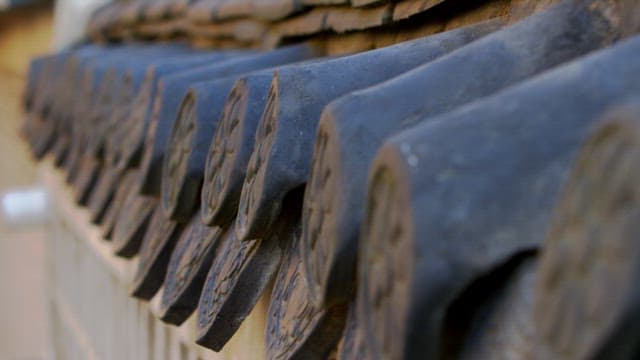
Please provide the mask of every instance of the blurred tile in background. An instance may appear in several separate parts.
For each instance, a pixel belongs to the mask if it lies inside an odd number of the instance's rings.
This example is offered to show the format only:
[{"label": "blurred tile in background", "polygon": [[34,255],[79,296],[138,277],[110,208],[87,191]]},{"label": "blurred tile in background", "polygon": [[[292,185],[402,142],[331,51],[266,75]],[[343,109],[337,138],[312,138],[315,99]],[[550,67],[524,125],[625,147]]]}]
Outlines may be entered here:
[{"label": "blurred tile in background", "polygon": [[0,10],[4,10],[5,11],[14,9],[21,6],[29,5],[41,2],[45,2],[42,0],[0,0]]}]

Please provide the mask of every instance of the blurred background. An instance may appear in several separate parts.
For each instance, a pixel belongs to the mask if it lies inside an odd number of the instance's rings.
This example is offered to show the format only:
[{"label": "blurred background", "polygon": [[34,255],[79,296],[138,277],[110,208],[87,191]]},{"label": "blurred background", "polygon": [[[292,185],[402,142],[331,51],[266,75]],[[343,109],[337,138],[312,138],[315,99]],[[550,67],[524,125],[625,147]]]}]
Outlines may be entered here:
[{"label": "blurred background", "polygon": [[[0,0],[0,154],[0,194],[5,206],[8,195],[19,193],[26,189],[37,189],[35,166],[25,144],[18,135],[22,119],[21,98],[30,58],[45,53],[68,42],[82,32],[81,23],[76,22],[73,29],[61,32],[61,25],[54,31],[54,14],[61,5],[48,1]],[[0,359],[49,359],[50,350],[45,312],[44,278],[45,260],[44,226],[37,222],[17,224],[3,216],[0,220],[0,317]]]},{"label": "blurred background", "polygon": [[[21,97],[29,62],[33,56],[47,52],[52,47],[53,21],[53,3],[44,1],[34,2],[0,0],[0,154],[0,194],[5,195],[13,190],[34,187],[36,179],[36,169],[25,144],[18,136],[22,118]],[[36,224],[28,226],[16,226],[3,218],[0,223],[0,315],[0,359],[48,359],[49,348],[45,310],[44,281],[44,245],[43,227]]]}]

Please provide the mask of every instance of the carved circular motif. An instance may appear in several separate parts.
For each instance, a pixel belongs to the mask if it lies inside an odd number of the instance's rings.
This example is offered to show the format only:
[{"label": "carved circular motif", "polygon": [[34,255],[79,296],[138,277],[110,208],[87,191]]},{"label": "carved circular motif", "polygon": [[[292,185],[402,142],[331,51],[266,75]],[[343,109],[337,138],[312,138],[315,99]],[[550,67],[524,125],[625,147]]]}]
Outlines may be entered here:
[{"label": "carved circular motif", "polygon": [[196,101],[194,95],[189,93],[183,102],[175,123],[171,138],[165,152],[166,158],[164,163],[162,187],[162,200],[166,213],[172,213],[176,207],[187,173],[189,158],[192,151],[196,125],[196,112],[195,114]]},{"label": "carved circular motif", "polygon": [[236,237],[231,237],[226,243],[221,253],[216,258],[208,275],[203,291],[198,308],[198,323],[200,329],[205,329],[211,324],[219,313],[221,308],[236,285],[243,270],[259,248],[261,240],[245,241],[237,241]]},{"label": "carved circular motif", "polygon": [[367,355],[366,350],[363,344],[363,332],[357,321],[357,313],[355,303],[352,303],[350,306],[342,338],[339,344],[337,353],[338,353],[337,359],[342,360],[351,360],[370,359],[371,357]]},{"label": "carved circular motif", "polygon": [[146,74],[138,94],[135,98],[130,111],[129,116],[125,118],[121,127],[123,131],[123,138],[121,142],[120,155],[117,162],[118,168],[124,168],[129,164],[143,142],[145,135],[145,123],[147,114],[151,105],[151,96],[153,88],[153,72],[149,69]]},{"label": "carved circular motif", "polygon": [[127,184],[128,191],[122,207],[120,208],[113,236],[114,247],[117,252],[123,251],[128,248],[132,247],[134,243],[139,244],[140,238],[136,239],[136,235],[147,222],[155,207],[157,202],[155,198],[141,196],[133,185],[134,179]]},{"label": "carved circular motif", "polygon": [[201,222],[199,214],[193,217],[187,228],[181,237],[171,257],[167,275],[165,279],[165,286],[162,301],[163,308],[170,308],[179,298],[202,269],[205,259],[209,258],[221,234],[221,229],[218,227],[210,227],[205,225]]},{"label": "carved circular motif", "polygon": [[407,320],[410,295],[409,279],[413,253],[407,250],[410,234],[405,224],[406,218],[405,209],[408,205],[401,196],[399,186],[389,169],[385,167],[377,168],[369,189],[360,247],[359,317],[369,333],[367,339],[368,351],[381,354],[380,358],[402,358],[404,343],[398,340],[406,337]]},{"label": "carved circular motif", "polygon": [[89,206],[92,217],[91,219],[93,222],[100,223],[103,215],[116,190],[120,174],[114,168],[103,168],[100,173],[96,184],[92,191]]},{"label": "carved circular motif", "polygon": [[324,298],[329,272],[333,263],[333,242],[336,237],[333,218],[331,219],[334,200],[337,190],[331,166],[329,143],[329,135],[321,128],[316,139],[312,169],[305,193],[305,198],[303,208],[302,244],[304,271],[311,295],[319,306],[324,303]]},{"label": "carved circular motif", "polygon": [[76,190],[76,201],[80,204],[85,206],[88,202],[89,194],[92,187],[99,172],[99,163],[93,158],[89,156],[82,156],[79,162],[79,169],[74,181],[74,186]]},{"label": "carved circular motif", "polygon": [[141,191],[145,188],[151,174],[154,152],[154,148],[156,147],[155,140],[159,117],[162,106],[162,91],[159,90],[153,101],[152,113],[145,137],[144,141],[142,157],[140,167],[140,171],[141,173],[139,187]]},{"label": "carved circular motif", "polygon": [[615,123],[606,123],[586,144],[555,211],[555,216],[541,255],[536,300],[536,324],[546,356],[557,358],[592,358],[610,338],[623,320],[633,301],[640,248],[637,235],[640,231],[640,214],[637,170],[640,164],[640,148],[638,144],[638,125],[633,124],[634,129]]},{"label": "carved circular motif", "polygon": [[113,100],[112,110],[105,122],[106,134],[102,135],[105,137],[105,157],[108,164],[115,167],[120,161],[122,151],[125,144],[123,142],[127,136],[129,131],[128,120],[130,113],[131,106],[130,101],[135,97],[131,74],[126,74],[120,83],[117,87],[118,91]]},{"label": "carved circular motif", "polygon": [[205,174],[205,183],[202,194],[202,202],[204,205],[203,216],[206,222],[211,223],[216,215],[220,210],[221,204],[228,191],[228,182],[231,177],[234,166],[234,160],[236,153],[236,146],[241,145],[241,134],[239,127],[244,111],[246,104],[246,93],[244,87],[235,85],[232,90],[227,101],[207,158]]},{"label": "carved circular motif", "polygon": [[251,223],[254,221],[255,214],[262,195],[261,181],[258,180],[265,176],[265,164],[268,158],[275,139],[275,133],[279,111],[278,98],[278,80],[276,76],[273,81],[268,94],[267,101],[256,135],[256,140],[255,147],[250,159],[247,169],[245,181],[243,187],[238,210],[237,226],[239,238],[245,240],[244,238],[250,230]]},{"label": "carved circular motif", "polygon": [[289,359],[302,346],[324,315],[324,311],[315,307],[313,303],[308,298],[308,289],[304,278],[301,272],[301,261],[298,247],[294,245],[289,249],[288,257],[284,261],[278,273],[272,293],[271,301],[268,312],[267,327],[267,351],[269,359]]},{"label": "carved circular motif", "polygon": [[92,109],[87,128],[88,130],[89,141],[87,143],[87,149],[88,154],[95,157],[99,157],[99,153],[102,149],[107,131],[110,118],[113,110],[114,98],[117,94],[114,92],[117,74],[116,69],[108,69],[103,77],[97,95],[97,100]]},{"label": "carved circular motif", "polygon": [[[135,277],[133,281],[132,292],[138,296],[144,298],[151,298],[160,287],[164,278],[165,272],[159,274],[155,272],[151,272],[158,262],[163,261],[160,257],[166,247],[171,246],[178,235],[180,230],[176,222],[167,219],[164,215],[164,211],[161,206],[156,205],[146,232],[143,238],[139,254],[139,261]],[[165,261],[168,262],[168,255]]]}]

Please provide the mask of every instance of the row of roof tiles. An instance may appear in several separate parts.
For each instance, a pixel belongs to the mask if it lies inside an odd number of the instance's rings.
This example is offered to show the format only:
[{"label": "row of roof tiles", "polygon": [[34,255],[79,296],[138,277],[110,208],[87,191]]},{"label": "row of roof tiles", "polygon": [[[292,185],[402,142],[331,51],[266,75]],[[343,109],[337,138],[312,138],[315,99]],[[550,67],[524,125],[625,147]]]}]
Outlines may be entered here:
[{"label": "row of roof tiles", "polygon": [[[602,205],[627,190],[625,171],[635,161],[635,142],[606,131],[613,126],[637,135],[637,102],[613,113],[594,138],[607,137],[625,156],[611,157],[606,146],[591,164],[589,154],[604,146],[592,139],[573,176],[567,175],[589,128],[609,108],[640,92],[640,38],[632,36],[638,29],[623,16],[639,7],[617,8],[608,1],[563,1],[512,25],[494,20],[370,51],[339,57],[326,57],[318,47],[303,43],[265,52],[238,50],[202,51],[179,44],[88,45],[33,60],[25,98],[27,113],[24,132],[38,158],[50,153],[76,191],[78,204],[88,207],[118,256],[139,258],[139,270],[130,291],[133,296],[150,300],[162,286],[162,320],[175,325],[197,315],[199,344],[220,351],[265,291],[272,290],[266,335],[269,358],[380,358],[493,357],[534,354],[542,358],[573,358],[575,354],[595,354],[611,346],[626,345],[629,338],[612,336],[627,323],[614,316],[636,309],[619,305],[612,310],[599,303],[593,311],[610,326],[589,328],[589,343],[581,343],[587,318],[565,318],[588,304],[568,302],[578,266],[561,258],[586,256],[606,269],[587,268],[594,276],[579,283],[583,292],[604,288],[608,280],[622,301],[634,296],[627,286],[634,275],[613,269],[635,261],[628,255],[614,265],[601,257],[608,253],[574,254],[604,240],[587,236],[563,246],[560,239],[577,222],[588,227],[590,217],[605,217],[598,204],[583,203],[611,181],[602,175],[584,184],[579,176],[613,165],[616,176]],[[601,220],[595,224],[614,235],[624,249],[633,249],[632,229]],[[553,210],[567,177],[572,179],[562,199],[550,232]],[[588,301],[602,300],[589,292]],[[565,281],[552,281],[560,273]]]},{"label": "row of roof tiles", "polygon": [[353,49],[362,50],[379,47],[494,18],[501,18],[506,21],[514,22],[535,11],[550,5],[559,0],[488,0],[472,3],[454,0],[407,0],[397,1],[375,0],[152,0],[113,1],[96,12],[89,23],[88,32],[94,41],[117,41],[137,39],[188,39],[192,44],[202,47],[252,47],[268,49],[302,38],[314,37],[320,39],[334,52],[343,54]]}]

